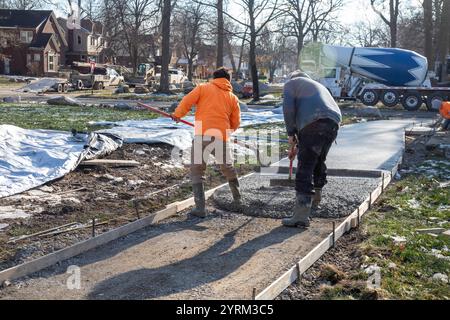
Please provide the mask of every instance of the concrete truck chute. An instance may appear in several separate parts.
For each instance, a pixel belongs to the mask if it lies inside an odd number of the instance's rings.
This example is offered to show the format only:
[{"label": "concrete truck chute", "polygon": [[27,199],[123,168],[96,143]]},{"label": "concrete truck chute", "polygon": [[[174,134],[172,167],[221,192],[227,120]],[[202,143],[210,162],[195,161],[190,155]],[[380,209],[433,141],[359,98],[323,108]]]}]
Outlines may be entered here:
[{"label": "concrete truck chute", "polygon": [[314,48],[315,57],[307,56],[308,60],[314,59],[322,68],[315,73],[317,80],[327,87],[334,97],[344,99],[357,99],[367,105],[373,106],[381,102],[386,106],[391,107],[401,103],[405,109],[413,111],[419,109],[424,102],[428,109],[433,110],[433,100],[450,100],[450,87],[433,87],[428,76],[428,63],[426,58],[415,52],[396,48],[365,48],[322,45],[320,49]]}]

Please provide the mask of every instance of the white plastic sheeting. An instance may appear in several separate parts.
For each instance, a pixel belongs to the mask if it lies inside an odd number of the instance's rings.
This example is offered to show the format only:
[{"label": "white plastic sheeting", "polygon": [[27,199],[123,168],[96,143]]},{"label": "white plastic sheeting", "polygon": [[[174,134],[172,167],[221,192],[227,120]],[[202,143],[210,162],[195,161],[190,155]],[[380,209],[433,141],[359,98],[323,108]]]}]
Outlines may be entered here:
[{"label": "white plastic sheeting", "polygon": [[[174,123],[170,118],[158,118],[157,119],[136,121],[132,120],[116,122],[108,122],[104,121],[92,123],[92,124],[106,126],[114,126],[114,128],[97,131],[103,133],[111,133],[122,138],[125,143],[166,143],[174,146],[182,150],[190,147],[193,136],[193,129],[187,125]],[[243,112],[241,115],[241,127],[243,127],[260,124],[283,122],[284,120],[282,112],[278,109],[271,111],[259,111],[253,110],[249,112]],[[194,121],[194,117],[183,118],[190,122]]]},{"label": "white plastic sheeting", "polygon": [[23,192],[63,176],[74,169],[82,159],[90,158],[110,152],[120,146],[121,142],[116,142],[115,138],[96,134],[88,136],[81,135],[74,138],[71,133],[51,130],[29,130],[10,125],[0,125],[0,198]]},{"label": "white plastic sheeting", "polygon": [[[20,193],[61,177],[75,169],[81,160],[104,156],[121,146],[122,140],[127,143],[165,143],[183,150],[188,149],[191,145],[193,134],[193,128],[183,124],[177,124],[167,118],[158,118],[153,120],[141,121],[97,122],[98,125],[113,125],[111,129],[101,130],[88,136],[78,134],[75,138],[71,133],[51,130],[29,130],[9,125],[0,125],[0,198]],[[283,121],[283,115],[276,111],[254,111],[242,113],[242,126],[246,126],[264,123],[271,123]],[[244,147],[236,146],[242,152],[253,152]],[[189,117],[185,120],[194,121],[193,117]]]},{"label": "white plastic sheeting", "polygon": [[29,84],[17,90],[18,91],[24,92],[41,93],[45,92],[52,88],[53,86],[59,82],[63,82],[67,80],[64,79],[50,78],[42,78]]}]

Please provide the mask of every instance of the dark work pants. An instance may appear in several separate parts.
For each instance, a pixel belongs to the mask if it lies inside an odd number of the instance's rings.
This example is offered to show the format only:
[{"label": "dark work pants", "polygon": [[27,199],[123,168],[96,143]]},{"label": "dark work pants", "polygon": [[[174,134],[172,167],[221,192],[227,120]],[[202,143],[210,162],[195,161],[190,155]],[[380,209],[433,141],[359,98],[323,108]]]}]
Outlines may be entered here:
[{"label": "dark work pants", "polygon": [[333,143],[336,139],[339,127],[334,121],[327,119],[321,119],[309,125],[298,132],[298,164],[296,176],[296,191],[301,194],[306,195],[314,195],[314,188],[322,189],[327,184],[327,168],[325,162],[329,151]]}]

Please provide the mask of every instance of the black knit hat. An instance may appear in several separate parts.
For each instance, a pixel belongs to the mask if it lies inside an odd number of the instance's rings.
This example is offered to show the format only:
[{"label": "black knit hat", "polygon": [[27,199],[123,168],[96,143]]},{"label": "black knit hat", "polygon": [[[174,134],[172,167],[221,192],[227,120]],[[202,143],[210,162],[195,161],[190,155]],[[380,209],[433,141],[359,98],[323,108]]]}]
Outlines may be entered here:
[{"label": "black knit hat", "polygon": [[222,67],[213,72],[213,77],[214,79],[221,78],[226,78],[229,82],[231,78],[230,74],[226,68]]}]

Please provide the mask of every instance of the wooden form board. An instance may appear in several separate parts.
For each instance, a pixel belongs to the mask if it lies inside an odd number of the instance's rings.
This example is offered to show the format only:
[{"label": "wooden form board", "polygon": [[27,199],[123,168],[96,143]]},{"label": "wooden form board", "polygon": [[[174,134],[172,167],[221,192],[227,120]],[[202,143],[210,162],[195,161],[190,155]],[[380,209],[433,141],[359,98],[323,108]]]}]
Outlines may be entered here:
[{"label": "wooden form board", "polygon": [[[117,239],[156,223],[175,215],[179,212],[184,210],[194,205],[194,198],[192,197],[182,201],[170,204],[166,208],[148,216],[137,220],[89,239],[31,261],[0,271],[0,284],[7,280],[14,280],[47,268],[57,263],[68,259]],[[224,184],[205,192],[206,199],[212,196],[214,192],[229,184]],[[243,179],[254,174],[252,173],[240,178]]]}]

